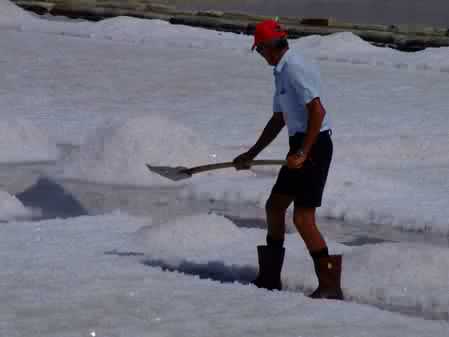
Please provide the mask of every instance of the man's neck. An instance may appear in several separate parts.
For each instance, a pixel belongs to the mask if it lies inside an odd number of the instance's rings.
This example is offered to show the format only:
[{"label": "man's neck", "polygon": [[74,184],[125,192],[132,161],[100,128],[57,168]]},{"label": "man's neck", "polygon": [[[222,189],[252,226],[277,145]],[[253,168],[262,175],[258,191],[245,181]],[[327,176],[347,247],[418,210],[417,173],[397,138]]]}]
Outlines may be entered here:
[{"label": "man's neck", "polygon": [[275,66],[277,66],[285,54],[289,49],[290,48],[286,48],[281,51],[279,53],[277,57],[277,60]]}]

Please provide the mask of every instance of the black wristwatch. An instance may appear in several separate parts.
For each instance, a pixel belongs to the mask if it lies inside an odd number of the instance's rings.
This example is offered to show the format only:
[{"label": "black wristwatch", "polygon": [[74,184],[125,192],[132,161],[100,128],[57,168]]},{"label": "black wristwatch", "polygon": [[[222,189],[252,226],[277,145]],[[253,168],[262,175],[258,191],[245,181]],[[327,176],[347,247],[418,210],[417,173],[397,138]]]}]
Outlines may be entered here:
[{"label": "black wristwatch", "polygon": [[297,155],[306,157],[306,155],[303,149],[300,149],[297,153]]}]

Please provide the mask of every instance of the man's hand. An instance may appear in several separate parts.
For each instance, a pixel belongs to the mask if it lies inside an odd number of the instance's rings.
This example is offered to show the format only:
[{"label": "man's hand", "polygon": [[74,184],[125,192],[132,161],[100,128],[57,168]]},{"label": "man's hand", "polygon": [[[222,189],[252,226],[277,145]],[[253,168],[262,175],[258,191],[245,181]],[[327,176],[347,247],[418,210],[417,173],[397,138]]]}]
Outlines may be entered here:
[{"label": "man's hand", "polygon": [[251,168],[250,162],[254,159],[254,156],[248,152],[244,152],[246,153],[241,154],[234,159],[233,162],[236,169],[237,170],[247,170]]},{"label": "man's hand", "polygon": [[289,155],[287,159],[287,165],[289,169],[298,169],[302,168],[304,164],[307,159],[307,156],[304,154],[291,154],[293,155]]},{"label": "man's hand", "polygon": [[236,157],[233,161],[234,165],[237,170],[247,170],[251,168],[250,162],[266,147],[273,141],[280,132],[285,125],[285,123],[283,119],[282,112],[274,112],[272,117],[268,122],[259,138],[255,144],[246,152]]}]

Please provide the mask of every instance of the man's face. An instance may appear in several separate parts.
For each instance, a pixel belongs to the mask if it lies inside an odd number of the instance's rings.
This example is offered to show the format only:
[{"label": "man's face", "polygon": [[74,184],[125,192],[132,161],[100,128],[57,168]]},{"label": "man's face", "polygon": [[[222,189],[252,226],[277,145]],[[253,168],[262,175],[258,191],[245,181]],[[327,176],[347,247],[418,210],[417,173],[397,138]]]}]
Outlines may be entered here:
[{"label": "man's face", "polygon": [[276,65],[275,49],[272,46],[261,44],[256,47],[256,51],[265,59],[268,64],[272,66]]}]

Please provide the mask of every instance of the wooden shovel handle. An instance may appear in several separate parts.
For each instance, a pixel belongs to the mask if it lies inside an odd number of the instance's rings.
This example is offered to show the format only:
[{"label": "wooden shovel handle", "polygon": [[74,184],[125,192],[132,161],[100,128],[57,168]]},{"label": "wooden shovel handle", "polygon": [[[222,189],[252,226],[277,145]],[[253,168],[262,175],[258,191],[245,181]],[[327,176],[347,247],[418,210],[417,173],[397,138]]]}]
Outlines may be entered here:
[{"label": "wooden shovel handle", "polygon": [[[234,163],[232,162],[224,162],[222,163],[209,164],[205,165],[189,168],[181,172],[191,175],[198,173],[212,170],[228,168],[232,168],[235,167]],[[284,160],[253,160],[248,163],[252,166],[266,166],[273,165],[277,166],[282,165],[286,165],[288,161]]]}]

